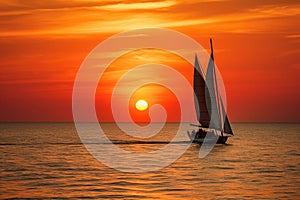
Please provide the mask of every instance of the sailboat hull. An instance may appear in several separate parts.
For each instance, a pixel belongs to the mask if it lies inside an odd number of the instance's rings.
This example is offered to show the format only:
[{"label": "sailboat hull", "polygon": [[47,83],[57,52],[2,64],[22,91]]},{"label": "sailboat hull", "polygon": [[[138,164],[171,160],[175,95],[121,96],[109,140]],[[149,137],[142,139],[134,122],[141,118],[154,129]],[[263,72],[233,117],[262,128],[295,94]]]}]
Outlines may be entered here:
[{"label": "sailboat hull", "polygon": [[227,136],[219,136],[219,138],[217,142],[219,144],[225,144],[228,138]]},{"label": "sailboat hull", "polygon": [[[191,141],[191,142],[195,143],[199,143],[200,144],[204,142],[204,140],[208,141],[208,143],[211,139],[211,142],[215,142],[216,140],[215,136],[216,137],[218,137],[217,142],[215,143],[220,144],[225,144],[228,138],[228,136],[218,136],[216,135],[212,132],[207,132],[201,129],[200,129],[196,132],[198,133],[194,133],[190,134],[191,133],[187,132],[189,137]],[[206,137],[208,135],[206,134],[211,134],[210,136]],[[210,138],[213,136],[215,138]]]},{"label": "sailboat hull", "polygon": [[[219,136],[217,142],[217,144],[226,144],[226,142],[228,138],[227,136]],[[191,141],[194,143],[202,144],[204,142],[204,138],[195,138]],[[208,140],[209,142],[209,139],[205,139]]]}]

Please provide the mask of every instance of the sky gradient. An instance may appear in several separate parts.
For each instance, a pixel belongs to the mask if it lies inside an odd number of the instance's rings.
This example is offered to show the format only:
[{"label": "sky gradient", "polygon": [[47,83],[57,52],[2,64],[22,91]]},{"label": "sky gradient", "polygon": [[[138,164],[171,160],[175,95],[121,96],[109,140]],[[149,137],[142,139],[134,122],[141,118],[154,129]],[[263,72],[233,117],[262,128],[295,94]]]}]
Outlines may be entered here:
[{"label": "sky gradient", "polygon": [[[215,60],[224,80],[227,96],[228,113],[232,122],[300,122],[300,91],[299,87],[300,73],[300,31],[299,27],[300,15],[300,3],[296,1],[269,0],[261,1],[243,0],[231,0],[177,1],[172,0],[160,1],[124,1],[105,0],[100,2],[93,0],[76,0],[72,1],[62,0],[40,1],[1,0],[0,5],[0,104],[0,121],[72,121],[72,90],[75,77],[82,62],[88,54],[95,46],[108,37],[119,32],[137,28],[154,27],[170,28],[181,32],[191,37],[208,49],[210,36],[214,39],[215,53]],[[176,121],[176,110],[170,107],[170,112],[175,112],[171,116],[175,116],[169,121]],[[112,117],[108,114],[104,116],[103,121],[110,121]],[[141,115],[131,110],[132,114]],[[101,107],[101,102],[96,105]]]}]

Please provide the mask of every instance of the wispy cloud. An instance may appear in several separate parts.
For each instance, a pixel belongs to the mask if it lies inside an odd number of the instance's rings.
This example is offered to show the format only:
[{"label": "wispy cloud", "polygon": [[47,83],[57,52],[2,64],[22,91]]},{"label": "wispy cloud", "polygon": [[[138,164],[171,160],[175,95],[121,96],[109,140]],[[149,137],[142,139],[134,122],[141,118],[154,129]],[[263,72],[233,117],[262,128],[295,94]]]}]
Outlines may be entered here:
[{"label": "wispy cloud", "polygon": [[300,34],[297,34],[293,35],[288,35],[285,37],[290,38],[300,38]]},{"label": "wispy cloud", "polygon": [[129,10],[139,10],[152,9],[156,9],[169,7],[174,5],[177,3],[174,1],[161,1],[159,2],[152,2],[134,3],[122,3],[107,5],[99,7],[97,8],[101,9],[114,11]]},{"label": "wispy cloud", "polygon": [[[73,2],[63,1],[55,1],[46,7],[45,4],[39,3],[29,4],[28,2],[10,1],[5,1],[0,6],[0,36],[42,35],[77,35],[99,33],[113,33],[131,29],[147,27],[164,27],[168,28],[189,27],[203,31],[209,31],[220,32],[249,33],[271,31],[275,28],[280,29],[287,29],[286,27],[294,26],[297,24],[286,23],[286,18],[292,17],[299,20],[300,12],[300,4],[295,4],[291,6],[285,4],[263,5],[249,6],[239,10],[233,10],[229,13],[224,12],[221,7],[217,9],[218,12],[211,14],[205,14],[203,6],[222,2],[231,3],[235,1],[221,0],[207,0],[200,3],[192,1],[186,3],[168,0],[164,1],[152,1],[142,2],[134,1],[130,3],[122,3],[115,1],[86,1],[78,0]],[[268,26],[268,20],[276,20],[276,27]]]}]

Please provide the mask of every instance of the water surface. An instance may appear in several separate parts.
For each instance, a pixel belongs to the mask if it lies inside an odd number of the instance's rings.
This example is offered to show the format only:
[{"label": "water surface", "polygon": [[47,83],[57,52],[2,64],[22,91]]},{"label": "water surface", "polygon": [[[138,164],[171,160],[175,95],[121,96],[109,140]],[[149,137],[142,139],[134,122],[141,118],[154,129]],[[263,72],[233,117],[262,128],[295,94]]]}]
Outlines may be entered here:
[{"label": "water surface", "polygon": [[[236,136],[229,139],[226,145],[216,145],[212,152],[202,160],[198,158],[200,146],[193,143],[178,160],[167,167],[157,171],[139,174],[122,172],[108,167],[96,160],[86,149],[81,142],[72,123],[0,123],[0,151],[1,155],[0,192],[0,198],[82,198],[133,199],[227,199],[300,199],[300,150],[299,146],[300,138],[300,125],[277,123],[268,124],[246,123],[236,123],[232,125]],[[117,145],[126,151],[139,152],[150,152],[160,148],[173,137],[179,125],[174,123],[167,124],[161,133],[148,140],[162,143],[138,143],[130,137],[124,134],[113,124],[102,124],[110,140],[119,141]],[[123,158],[119,161],[127,164],[130,160]],[[162,156],[158,159],[166,159]]]}]

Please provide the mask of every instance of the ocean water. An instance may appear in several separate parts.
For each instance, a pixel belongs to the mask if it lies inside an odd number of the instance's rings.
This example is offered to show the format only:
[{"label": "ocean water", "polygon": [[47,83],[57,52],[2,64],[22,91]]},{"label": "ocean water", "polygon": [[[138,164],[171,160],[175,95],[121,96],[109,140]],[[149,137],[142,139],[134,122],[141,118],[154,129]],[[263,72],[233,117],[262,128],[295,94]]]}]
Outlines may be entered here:
[{"label": "ocean water", "polygon": [[[200,144],[191,144],[179,159],[167,166],[159,170],[143,173],[126,173],[109,167],[101,163],[90,154],[80,140],[73,123],[0,123],[0,198],[73,198],[140,199],[273,199],[300,199],[300,124],[274,123],[232,123],[235,136],[229,139],[226,145],[216,145],[210,153],[204,158],[200,159],[199,154]],[[124,134],[113,124],[107,123],[102,125],[109,139],[115,141],[116,145],[122,149],[131,152],[140,153],[151,152],[161,148],[173,137],[178,128],[178,123],[167,123],[160,133],[142,142]],[[125,165],[134,161],[125,157],[118,160]],[[158,159],[169,159],[162,155]],[[105,148],[105,144],[98,144]],[[182,143],[172,145],[181,145]]]}]

